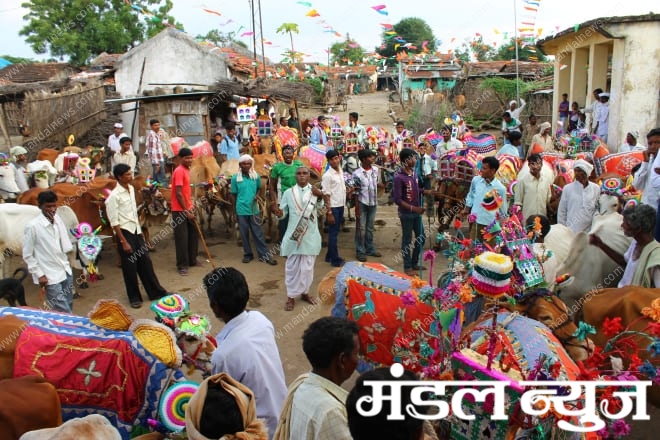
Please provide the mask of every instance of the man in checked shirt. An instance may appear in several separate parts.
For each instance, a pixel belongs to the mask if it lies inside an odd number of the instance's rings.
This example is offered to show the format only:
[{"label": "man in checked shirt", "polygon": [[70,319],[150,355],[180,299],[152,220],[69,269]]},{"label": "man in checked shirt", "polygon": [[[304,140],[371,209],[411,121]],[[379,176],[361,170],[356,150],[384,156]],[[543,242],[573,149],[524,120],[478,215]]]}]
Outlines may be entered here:
[{"label": "man in checked shirt", "polygon": [[152,178],[153,182],[158,182],[163,185],[167,185],[167,180],[165,172],[165,157],[162,142],[160,135],[160,122],[156,119],[151,119],[149,123],[151,128],[146,139],[146,151],[152,165]]}]

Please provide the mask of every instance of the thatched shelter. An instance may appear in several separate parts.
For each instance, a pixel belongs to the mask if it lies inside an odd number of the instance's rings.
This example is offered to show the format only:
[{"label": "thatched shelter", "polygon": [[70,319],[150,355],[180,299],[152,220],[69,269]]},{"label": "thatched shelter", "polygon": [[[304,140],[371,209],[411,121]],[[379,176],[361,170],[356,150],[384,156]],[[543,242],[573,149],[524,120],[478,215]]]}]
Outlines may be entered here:
[{"label": "thatched shelter", "polygon": [[315,95],[314,87],[306,83],[297,81],[291,81],[284,79],[271,80],[264,78],[256,78],[258,79],[246,81],[234,79],[221,79],[216,82],[216,90],[219,96],[223,96],[229,101],[232,95],[281,101],[295,101],[299,103],[311,103]]},{"label": "thatched shelter", "polygon": [[15,139],[20,136],[24,147],[34,154],[43,147],[64,145],[68,135],[73,133],[78,138],[105,118],[104,109],[105,92],[102,83],[96,80],[81,82],[62,79],[61,80],[27,83],[7,83],[0,86],[0,117],[7,135],[17,144]]}]

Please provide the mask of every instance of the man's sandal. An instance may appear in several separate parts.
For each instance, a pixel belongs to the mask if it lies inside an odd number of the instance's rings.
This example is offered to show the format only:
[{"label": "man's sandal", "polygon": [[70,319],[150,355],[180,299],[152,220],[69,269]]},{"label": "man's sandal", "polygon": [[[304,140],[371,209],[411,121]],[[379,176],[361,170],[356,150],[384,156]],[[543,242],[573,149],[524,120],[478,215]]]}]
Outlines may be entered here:
[{"label": "man's sandal", "polygon": [[301,296],[301,300],[306,302],[312,305],[316,305],[317,303],[316,299],[307,294],[302,294]]},{"label": "man's sandal", "polygon": [[284,310],[287,311],[293,311],[295,304],[295,299],[293,298],[287,298],[287,302],[285,304]]}]

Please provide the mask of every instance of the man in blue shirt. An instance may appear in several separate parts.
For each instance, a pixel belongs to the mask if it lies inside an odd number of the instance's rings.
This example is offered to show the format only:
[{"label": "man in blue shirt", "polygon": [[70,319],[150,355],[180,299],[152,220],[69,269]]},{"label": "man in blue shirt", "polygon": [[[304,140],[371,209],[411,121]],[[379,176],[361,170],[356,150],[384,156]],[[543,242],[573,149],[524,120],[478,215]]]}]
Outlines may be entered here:
[{"label": "man in blue shirt", "polygon": [[480,239],[484,230],[495,219],[497,211],[491,211],[485,208],[482,204],[485,196],[490,192],[494,190],[498,193],[501,199],[501,204],[498,210],[502,218],[506,217],[507,213],[507,209],[506,188],[495,176],[500,164],[497,158],[491,156],[483,158],[479,177],[473,177],[462,214],[463,216],[473,214],[476,218],[475,224],[471,226],[470,236],[474,240]]},{"label": "man in blue shirt", "polygon": [[218,147],[222,163],[223,162],[230,159],[239,159],[240,155],[240,140],[236,134],[236,128],[234,123],[230,122],[226,124],[226,135],[220,143]]},{"label": "man in blue shirt", "polygon": [[319,145],[317,144],[328,145],[327,135],[325,131],[325,124],[326,116],[320,115],[317,119],[318,124],[313,127],[311,131],[309,140],[310,144]]},{"label": "man in blue shirt", "polygon": [[278,263],[269,253],[265,241],[262,229],[262,223],[261,214],[256,199],[258,193],[261,186],[261,178],[253,168],[253,158],[247,154],[239,157],[239,162],[240,172],[231,177],[231,192],[236,211],[241,239],[244,250],[243,263],[248,263],[253,260],[253,255],[250,240],[250,231],[254,240],[260,260],[274,266]]},{"label": "man in blue shirt", "polygon": [[522,133],[518,131],[513,131],[509,133],[509,144],[504,144],[497,153],[496,157],[503,155],[509,155],[514,156],[520,159],[520,152],[522,144]]}]

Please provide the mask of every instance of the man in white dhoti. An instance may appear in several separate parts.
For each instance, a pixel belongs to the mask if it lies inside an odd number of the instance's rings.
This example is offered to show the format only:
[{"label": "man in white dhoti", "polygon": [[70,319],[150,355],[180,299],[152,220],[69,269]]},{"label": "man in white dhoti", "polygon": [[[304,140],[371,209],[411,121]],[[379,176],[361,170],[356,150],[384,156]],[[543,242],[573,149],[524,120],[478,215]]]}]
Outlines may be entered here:
[{"label": "man in white dhoti", "polygon": [[303,166],[296,170],[296,184],[284,192],[281,199],[279,208],[274,209],[274,213],[281,219],[288,214],[288,226],[283,238],[281,246],[281,255],[287,258],[285,270],[285,281],[287,293],[286,311],[292,311],[295,304],[295,298],[300,296],[302,300],[313,305],[317,303],[315,298],[308,294],[314,277],[314,268],[315,260],[321,249],[321,237],[317,223],[318,210],[323,207],[322,203],[325,202],[326,209],[330,209],[329,195],[324,196],[321,190],[312,186],[308,183],[310,174],[309,169]]}]

